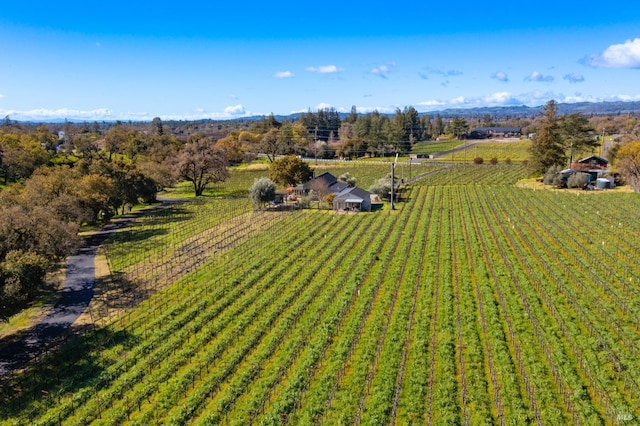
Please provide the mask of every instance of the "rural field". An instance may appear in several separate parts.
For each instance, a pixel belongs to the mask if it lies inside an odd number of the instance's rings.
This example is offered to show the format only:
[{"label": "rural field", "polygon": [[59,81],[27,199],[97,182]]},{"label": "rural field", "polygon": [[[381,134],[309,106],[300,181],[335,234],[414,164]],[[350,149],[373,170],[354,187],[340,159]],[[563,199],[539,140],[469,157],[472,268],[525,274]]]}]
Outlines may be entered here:
[{"label": "rural field", "polygon": [[[112,274],[104,281],[88,314],[96,325],[82,336],[0,388],[0,425],[117,424],[271,425],[350,424],[376,425],[583,424],[637,424],[640,413],[640,220],[640,197],[629,192],[568,192],[526,189],[514,185],[525,175],[522,165],[500,165],[422,166],[402,173],[430,175],[404,188],[394,211],[387,204],[372,213],[342,214],[316,209],[285,212],[254,211],[244,192],[264,170],[236,170],[227,184],[215,187],[217,195],[176,203],[147,215],[116,233],[103,250]],[[334,174],[349,170],[365,187],[389,171],[389,165],[322,165]]]},{"label": "rural field", "polygon": [[479,141],[469,141],[471,146],[449,153],[437,155],[437,158],[446,161],[467,163],[478,157],[483,158],[484,162],[488,162],[493,158],[497,159],[500,164],[508,160],[515,163],[521,163],[529,157],[528,150],[531,144],[531,140],[519,140],[515,141],[511,140],[502,141],[488,140],[481,140]]}]

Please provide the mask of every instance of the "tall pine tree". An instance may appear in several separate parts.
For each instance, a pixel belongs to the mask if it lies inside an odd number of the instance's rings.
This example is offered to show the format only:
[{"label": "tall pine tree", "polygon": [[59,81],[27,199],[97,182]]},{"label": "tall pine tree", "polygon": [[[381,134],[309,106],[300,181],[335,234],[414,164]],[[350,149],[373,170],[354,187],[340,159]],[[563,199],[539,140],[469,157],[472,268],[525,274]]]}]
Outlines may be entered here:
[{"label": "tall pine tree", "polygon": [[529,163],[534,173],[539,174],[543,174],[552,166],[565,164],[566,158],[566,153],[562,141],[559,120],[557,116],[558,107],[555,100],[551,100],[543,107],[543,116],[532,142],[530,150],[531,158]]}]

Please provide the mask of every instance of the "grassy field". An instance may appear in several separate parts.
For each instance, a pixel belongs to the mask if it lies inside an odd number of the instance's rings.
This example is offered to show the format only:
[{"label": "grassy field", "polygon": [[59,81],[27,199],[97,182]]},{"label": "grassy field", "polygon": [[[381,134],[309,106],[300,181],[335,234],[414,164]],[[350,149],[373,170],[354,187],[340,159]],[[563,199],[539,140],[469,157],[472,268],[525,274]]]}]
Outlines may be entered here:
[{"label": "grassy field", "polygon": [[469,141],[474,144],[468,148],[457,151],[453,153],[444,154],[436,158],[443,161],[464,162],[472,162],[474,158],[479,157],[483,158],[486,163],[492,158],[496,158],[499,163],[503,163],[508,159],[515,163],[520,163],[528,158],[530,154],[528,150],[531,144],[529,140],[521,141],[504,141],[498,142],[494,141],[490,142],[484,141]]},{"label": "grassy field", "polygon": [[380,424],[634,424],[640,414],[640,328],[640,266],[637,261],[640,248],[631,236],[640,233],[640,199],[634,193],[608,192],[575,193],[528,189],[513,185],[525,175],[522,166],[496,165],[443,168],[407,189],[395,212],[384,208],[374,213],[338,214],[327,211],[253,212],[240,205],[224,210],[213,197],[150,216],[112,241],[114,256],[124,259],[116,269],[134,286],[165,279],[169,283],[143,302],[1,387],[0,424]]},{"label": "grassy field", "polygon": [[458,140],[447,140],[445,141],[433,141],[419,142],[412,146],[411,153],[414,154],[418,154],[427,155],[436,154],[440,152],[447,151],[462,145],[464,144],[464,141]]}]

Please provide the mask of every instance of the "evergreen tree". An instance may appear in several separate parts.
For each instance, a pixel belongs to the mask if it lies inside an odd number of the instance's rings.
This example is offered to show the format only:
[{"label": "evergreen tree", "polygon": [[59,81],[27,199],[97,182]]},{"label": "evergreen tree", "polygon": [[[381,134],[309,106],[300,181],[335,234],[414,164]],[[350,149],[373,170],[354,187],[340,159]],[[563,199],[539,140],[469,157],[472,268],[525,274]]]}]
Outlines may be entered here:
[{"label": "evergreen tree", "polygon": [[405,116],[405,122],[408,127],[406,130],[407,135],[407,139],[413,144],[417,141],[422,140],[422,127],[420,122],[419,113],[414,107],[410,106],[405,108],[403,112]]},{"label": "evergreen tree", "polygon": [[453,134],[454,138],[461,139],[467,132],[469,127],[466,120],[460,117],[455,117],[452,121],[449,126],[450,132]]},{"label": "evergreen tree", "polygon": [[433,125],[433,129],[432,138],[436,138],[437,139],[443,132],[444,134],[444,123],[440,114],[437,114]]},{"label": "evergreen tree", "polygon": [[421,132],[421,136],[420,140],[426,140],[433,139],[433,126],[431,121],[431,117],[429,115],[425,115],[420,118]]},{"label": "evergreen tree", "polygon": [[358,118],[357,110],[355,104],[351,109],[349,115],[345,118],[344,122],[347,123],[354,124]]},{"label": "evergreen tree", "polygon": [[397,108],[395,114],[392,119],[388,121],[387,132],[387,140],[393,152],[408,152],[411,148],[409,139],[410,131],[410,124],[408,123],[407,116],[404,112]]},{"label": "evergreen tree", "polygon": [[559,120],[559,124],[563,140],[565,147],[565,151],[569,153],[569,165],[573,162],[574,154],[581,153],[595,148],[599,145],[599,141],[595,137],[594,130],[587,117],[580,113],[574,113],[563,116]]},{"label": "evergreen tree", "polygon": [[529,163],[533,172],[537,174],[543,174],[552,166],[565,163],[566,159],[565,149],[562,141],[561,132],[557,115],[558,107],[555,100],[551,100],[543,107],[543,116],[532,142],[530,150],[531,158]]}]

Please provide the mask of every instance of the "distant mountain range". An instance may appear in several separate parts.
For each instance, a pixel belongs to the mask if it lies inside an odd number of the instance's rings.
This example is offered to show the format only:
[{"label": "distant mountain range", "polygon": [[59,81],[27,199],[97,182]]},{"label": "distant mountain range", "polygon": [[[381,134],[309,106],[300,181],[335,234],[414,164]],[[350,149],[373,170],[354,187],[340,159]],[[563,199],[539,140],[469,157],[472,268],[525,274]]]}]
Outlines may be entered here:
[{"label": "distant mountain range", "polygon": [[[574,113],[581,113],[587,115],[612,115],[634,113],[640,113],[640,101],[627,102],[619,101],[603,102],[558,103],[558,114],[562,115]],[[483,107],[463,109],[448,109],[427,114],[431,115],[439,113],[443,117],[459,116],[466,117],[481,117],[487,114],[497,118],[512,117],[526,117],[539,115],[542,112],[543,106],[532,107],[524,106],[504,106],[500,107]]]},{"label": "distant mountain range", "polygon": [[[543,106],[530,107],[522,105],[520,106],[506,106],[463,108],[452,108],[419,113],[420,116],[427,115],[434,117],[439,114],[443,118],[461,117],[466,118],[481,118],[488,115],[496,119],[534,117],[541,114]],[[634,114],[640,113],[640,101],[612,101],[610,102],[590,102],[568,103],[558,103],[558,114],[562,115],[574,113],[581,113],[587,115],[611,115]],[[69,119],[52,119],[39,121],[26,120],[22,122],[34,124],[41,123],[62,123],[66,121],[78,123],[97,121],[106,123],[118,120],[91,120]],[[232,119],[216,120],[211,119],[189,120],[191,122],[215,122],[219,121],[238,122],[258,120],[266,116],[251,116]],[[274,115],[275,119],[280,121],[287,120],[295,120],[306,113],[296,113],[288,115]],[[348,113],[338,113],[342,120],[349,115]],[[165,122],[185,122],[181,120],[166,120]]]},{"label": "distant mountain range", "polygon": [[[444,118],[458,117],[467,118],[480,118],[488,114],[492,117],[500,119],[505,118],[532,117],[540,115],[544,106],[531,107],[522,105],[520,106],[506,106],[463,108],[451,108],[443,110],[436,110],[428,112],[422,112],[418,115],[430,115],[432,118],[438,114]],[[581,113],[587,115],[610,115],[631,114],[640,113],[640,101],[632,101],[628,102],[620,101],[614,101],[610,102],[590,102],[568,103],[558,103],[558,114],[562,115],[574,113]],[[297,113],[289,115],[277,115],[273,116],[278,120],[294,120],[305,113]],[[349,115],[347,113],[338,113],[342,119]],[[246,117],[241,120],[260,118],[258,117]]]}]

